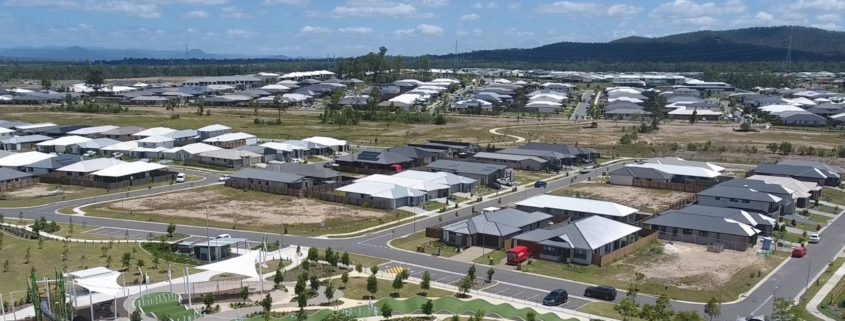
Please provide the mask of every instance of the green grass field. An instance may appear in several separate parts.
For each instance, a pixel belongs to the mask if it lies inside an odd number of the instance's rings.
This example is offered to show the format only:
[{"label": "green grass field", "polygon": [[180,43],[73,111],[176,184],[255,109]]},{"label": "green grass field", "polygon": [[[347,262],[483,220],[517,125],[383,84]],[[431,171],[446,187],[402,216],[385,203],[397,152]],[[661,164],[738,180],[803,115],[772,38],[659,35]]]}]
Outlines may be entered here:
[{"label": "green grass field", "polygon": [[[609,318],[620,320],[624,320],[623,316],[614,310],[615,304],[606,302],[593,302],[584,305],[576,309],[577,311],[594,315]],[[627,318],[627,320],[634,321],[644,321],[643,319],[637,318]]]},{"label": "green grass field", "polygon": [[444,243],[435,238],[429,238],[425,236],[425,230],[405,237],[393,239],[390,243],[393,246],[402,249],[416,252],[418,245],[424,247],[425,253],[434,254],[438,253],[438,247],[442,247],[439,253],[441,257],[450,257],[457,254],[455,247]]},{"label": "green grass field", "polygon": [[[344,290],[344,297],[357,300],[365,300],[369,298],[371,294],[367,290],[367,278],[356,278],[350,277],[349,281]],[[393,282],[388,280],[378,279],[378,292],[375,293],[375,298],[379,299],[391,297],[397,293],[392,287]],[[422,291],[418,284],[412,283],[406,281],[402,289],[398,289],[398,297],[407,298],[421,295]],[[451,296],[455,292],[431,288],[426,295],[433,298]],[[340,286],[339,280],[335,280],[336,286]]]},{"label": "green grass field", "polygon": [[[828,268],[818,279],[818,283],[812,282],[806,294],[808,298],[814,297],[825,283],[833,276],[834,272],[842,266],[845,262],[845,258],[838,258],[833,261],[833,266]],[[809,313],[806,309],[806,305],[810,300],[801,300],[799,306],[804,311],[803,316],[805,320],[810,321],[823,321]],[[832,293],[828,293],[820,305],[818,310],[829,317],[838,318],[840,316],[836,316],[821,308],[823,306],[829,303],[831,298]],[[834,302],[841,302],[844,297],[840,296]],[[840,280],[836,287],[842,285],[845,281],[845,280]]]},{"label": "green grass field", "polygon": [[174,293],[154,293],[152,294],[148,294],[138,298],[135,302],[135,307],[141,307],[146,314],[154,314],[159,320],[163,316],[167,316],[174,321],[189,320],[193,320],[200,316],[195,310],[186,308],[179,300],[179,296]]},{"label": "green grass field", "polygon": [[831,188],[825,187],[822,191],[820,199],[837,204],[845,205],[845,192]]}]

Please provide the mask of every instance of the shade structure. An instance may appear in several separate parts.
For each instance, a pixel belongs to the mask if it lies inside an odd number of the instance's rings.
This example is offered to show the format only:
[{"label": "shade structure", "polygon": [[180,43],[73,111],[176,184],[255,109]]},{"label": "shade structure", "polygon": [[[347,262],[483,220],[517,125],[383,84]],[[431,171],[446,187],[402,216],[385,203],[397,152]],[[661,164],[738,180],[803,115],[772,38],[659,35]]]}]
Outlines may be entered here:
[{"label": "shade structure", "polygon": [[233,274],[244,276],[250,278],[260,278],[255,266],[260,251],[251,251],[242,255],[229,259],[205,265],[196,268],[202,270]]},{"label": "shade structure", "polygon": [[76,279],[74,280],[76,284],[94,293],[100,293],[116,297],[122,294],[124,290],[117,282],[117,280],[121,273],[114,271],[114,272],[86,278]]}]

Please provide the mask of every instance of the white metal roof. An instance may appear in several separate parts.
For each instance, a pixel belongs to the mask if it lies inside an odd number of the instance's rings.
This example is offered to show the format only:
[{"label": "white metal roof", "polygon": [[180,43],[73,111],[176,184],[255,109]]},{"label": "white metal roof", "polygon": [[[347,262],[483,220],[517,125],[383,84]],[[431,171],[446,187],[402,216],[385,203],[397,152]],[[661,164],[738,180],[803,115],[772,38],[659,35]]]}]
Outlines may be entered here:
[{"label": "white metal roof", "polygon": [[630,164],[625,166],[636,167],[649,168],[661,171],[673,175],[679,175],[697,177],[715,178],[720,175],[718,172],[704,168],[695,166],[688,166],[674,165],[650,163],[645,163],[643,164]]},{"label": "white metal roof", "polygon": [[470,184],[476,181],[473,179],[446,172],[429,172],[413,170],[407,170],[393,175],[395,177],[400,177],[424,180],[448,185],[465,184]]},{"label": "white metal roof", "polygon": [[579,220],[573,223],[577,228],[591,248],[595,249],[617,240],[628,235],[638,232],[641,228],[619,222],[601,217],[594,216]]},{"label": "white metal roof", "polygon": [[202,143],[194,143],[190,144],[180,147],[171,148],[162,152],[168,154],[176,153],[180,151],[184,151],[192,155],[196,155],[205,152],[217,150],[221,149],[221,148],[214,146]]},{"label": "white metal roof", "polygon": [[349,144],[347,140],[342,140],[329,137],[317,136],[312,137],[303,139],[303,141],[311,142],[326,146],[333,147],[345,146]]},{"label": "white metal roof", "polygon": [[138,142],[134,141],[127,141],[104,147],[100,150],[111,151],[127,151],[131,150],[136,149],[139,147]]},{"label": "white metal roof", "polygon": [[69,135],[87,135],[98,134],[110,130],[120,128],[117,126],[108,125],[104,126],[98,126],[82,128],[66,133]]},{"label": "white metal roof", "polygon": [[393,199],[397,199],[405,197],[419,197],[425,195],[425,192],[412,188],[405,187],[393,184],[373,181],[360,181],[337,189],[337,191],[356,193],[367,195],[378,198]]},{"label": "white metal roof", "polygon": [[67,136],[59,138],[52,140],[46,141],[36,144],[38,146],[67,146],[80,143],[83,143],[91,140],[90,138],[79,136]]},{"label": "white metal roof", "polygon": [[37,123],[35,124],[25,125],[15,127],[19,130],[37,129],[38,128],[48,127],[57,126],[55,123]]},{"label": "white metal roof", "polygon": [[294,150],[306,150],[306,148],[299,146],[291,144],[286,143],[274,142],[269,142],[259,145],[260,146],[278,150],[290,152]]},{"label": "white metal roof", "polygon": [[0,127],[0,134],[5,133],[12,133],[16,131],[11,129]]},{"label": "white metal roof", "polygon": [[790,177],[785,177],[762,175],[754,175],[746,178],[748,179],[759,180],[772,184],[778,184],[790,190],[794,191],[793,196],[799,198],[809,198],[814,190],[820,189],[817,183],[800,181]]},{"label": "white metal roof", "polygon": [[788,111],[804,111],[804,109],[796,106],[790,105],[770,105],[768,106],[764,106],[757,109],[767,112],[772,113],[774,113]]},{"label": "white metal roof", "polygon": [[93,173],[94,176],[113,177],[120,177],[134,174],[147,172],[155,170],[166,169],[167,166],[155,163],[139,162],[129,162],[127,163],[119,164]]},{"label": "white metal roof", "polygon": [[544,159],[537,157],[525,155],[508,154],[498,153],[480,152],[473,155],[472,157],[490,159],[498,159],[518,161],[527,160],[533,160],[539,163],[547,163],[548,161]]},{"label": "white metal roof", "polygon": [[699,116],[712,116],[721,115],[723,112],[706,109],[699,109],[691,108],[681,107],[667,113],[670,115],[691,115],[694,113]]},{"label": "white metal roof", "polygon": [[219,124],[214,124],[212,125],[205,126],[203,127],[198,129],[197,131],[203,132],[212,131],[229,130],[232,128],[227,126]]},{"label": "white metal roof", "polygon": [[136,141],[138,142],[149,143],[158,143],[165,142],[174,141],[174,139],[169,137],[163,136],[149,136],[142,139]]},{"label": "white metal roof", "polygon": [[76,172],[89,173],[101,170],[117,165],[125,163],[125,162],[118,159],[110,158],[97,158],[82,161],[63,167],[56,169],[56,171],[69,172]]},{"label": "white metal roof", "polygon": [[618,217],[625,216],[638,212],[637,209],[629,207],[616,203],[607,201],[568,197],[543,194],[516,203],[517,206],[526,206],[538,208],[550,208],[573,211]]},{"label": "white metal roof", "polygon": [[254,135],[242,132],[236,133],[229,133],[217,136],[205,140],[202,142],[225,142],[255,138],[257,137]]},{"label": "white metal roof", "polygon": [[17,153],[1,158],[0,159],[0,167],[17,167],[29,165],[55,156],[54,154],[47,154],[35,151],[30,152]]},{"label": "white metal roof", "polygon": [[450,186],[421,179],[407,178],[408,177],[391,176],[379,174],[375,174],[356,180],[356,182],[376,182],[392,184],[394,185],[411,188],[424,191],[433,191],[446,189]]},{"label": "white metal roof", "polygon": [[131,136],[134,136],[138,137],[161,136],[176,131],[175,129],[162,127],[153,127],[155,128],[150,128],[136,133]]}]

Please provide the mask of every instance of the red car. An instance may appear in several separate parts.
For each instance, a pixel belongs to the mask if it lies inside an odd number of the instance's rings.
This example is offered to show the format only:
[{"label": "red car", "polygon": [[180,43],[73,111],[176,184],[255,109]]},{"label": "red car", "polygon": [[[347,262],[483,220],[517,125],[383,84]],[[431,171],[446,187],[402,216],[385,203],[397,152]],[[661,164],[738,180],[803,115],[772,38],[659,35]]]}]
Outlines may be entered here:
[{"label": "red car", "polygon": [[531,252],[524,246],[516,246],[507,251],[507,263],[514,265],[521,263],[528,259],[531,255]]},{"label": "red car", "polygon": [[807,253],[807,249],[803,247],[799,247],[794,249],[793,250],[791,256],[797,258],[799,258],[805,256]]}]

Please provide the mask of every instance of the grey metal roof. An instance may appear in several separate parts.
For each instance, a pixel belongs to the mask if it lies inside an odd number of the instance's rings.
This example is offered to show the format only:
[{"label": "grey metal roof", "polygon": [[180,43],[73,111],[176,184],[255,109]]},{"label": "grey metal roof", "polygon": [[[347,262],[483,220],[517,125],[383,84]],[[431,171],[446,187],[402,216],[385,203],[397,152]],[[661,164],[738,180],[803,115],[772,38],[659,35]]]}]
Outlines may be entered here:
[{"label": "grey metal roof", "polygon": [[790,165],[782,164],[759,164],[754,171],[756,174],[769,175],[781,175],[810,178],[825,179],[831,176],[811,166]]},{"label": "grey metal roof", "polygon": [[593,151],[589,149],[563,144],[534,143],[528,143],[528,144],[518,147],[518,149],[537,150],[555,151],[560,153],[573,155],[578,156],[586,156],[593,153]]},{"label": "grey metal roof", "polygon": [[47,136],[41,135],[28,135],[26,136],[20,136],[8,138],[0,141],[0,143],[7,144],[15,144],[30,143],[34,143],[52,140],[53,138]]},{"label": "grey metal roof", "polygon": [[163,136],[174,139],[186,138],[195,137],[199,135],[198,131],[193,129],[186,129],[184,130],[180,130],[165,134]]},{"label": "grey metal roof", "polygon": [[707,189],[699,193],[699,195],[704,196],[719,197],[766,202],[779,202],[779,200],[773,197],[773,195],[763,192],[759,192],[747,187],[726,186],[720,184]]},{"label": "grey metal roof", "polygon": [[34,176],[33,175],[15,170],[7,168],[0,168],[0,181],[6,181],[23,178],[30,177]]},{"label": "grey metal roof", "polygon": [[394,164],[412,162],[413,159],[385,150],[369,149],[371,150],[365,150],[359,153],[342,156],[337,158],[336,161],[349,162],[358,162],[390,165]]},{"label": "grey metal roof", "polygon": [[275,150],[266,147],[255,145],[244,145],[233,148],[233,150],[246,151],[252,152],[263,156],[266,155],[275,154]]},{"label": "grey metal roof", "polygon": [[474,234],[478,233],[487,235],[504,236],[520,232],[522,228],[551,218],[552,216],[548,214],[540,212],[529,213],[513,209],[505,209],[486,213],[444,226],[443,229],[449,231],[467,234]]},{"label": "grey metal roof", "polygon": [[764,181],[758,180],[753,180],[741,178],[737,178],[717,184],[723,186],[746,187],[762,192],[774,194],[780,194],[791,195],[792,192],[788,190],[781,185],[777,184],[770,184]]},{"label": "grey metal roof", "polygon": [[133,126],[124,126],[126,127],[121,127],[100,133],[100,135],[131,135],[142,131],[146,129],[144,128]]},{"label": "grey metal roof", "polygon": [[558,244],[562,242],[569,244],[571,248],[588,249],[592,250],[641,230],[641,228],[605,218],[600,216],[592,216],[567,224],[558,226],[548,229],[540,229],[524,233],[513,237],[514,239],[527,241],[550,245]]},{"label": "grey metal roof", "polygon": [[98,149],[116,144],[121,142],[113,139],[105,138],[94,139],[89,141],[75,144],[77,146],[84,149]]},{"label": "grey metal roof", "polygon": [[620,109],[615,109],[604,112],[607,115],[649,115],[652,113],[647,111],[643,109],[634,109],[618,108]]},{"label": "grey metal roof", "polygon": [[482,175],[488,175],[497,171],[508,168],[504,165],[500,165],[479,163],[448,160],[444,160],[440,159],[426,166],[428,168],[464,173]]},{"label": "grey metal roof", "polygon": [[640,178],[666,180],[671,179],[673,175],[654,169],[641,167],[626,166],[619,169],[610,172],[609,176],[628,176]]},{"label": "grey metal roof", "polygon": [[816,114],[804,111],[800,112],[791,113],[785,112],[785,115],[781,113],[780,120],[797,121],[808,121],[821,122],[825,122],[825,118]]},{"label": "grey metal roof", "polygon": [[497,153],[530,156],[542,157],[554,159],[567,159],[576,158],[576,156],[553,151],[538,150],[534,150],[514,148],[499,150]]},{"label": "grey metal roof", "polygon": [[66,154],[48,158],[31,164],[25,167],[38,168],[55,169],[74,164],[83,160],[82,156],[76,155]]},{"label": "grey metal roof", "polygon": [[0,127],[5,128],[12,129],[18,126],[24,126],[32,124],[28,122],[16,121],[2,121],[4,122],[0,122]]},{"label": "grey metal roof", "polygon": [[[653,218],[644,221],[643,224],[654,225],[678,228],[704,231],[716,233],[746,236],[750,236],[757,233],[748,225],[721,217],[695,214],[676,211],[667,211]],[[682,234],[682,231],[677,232]]]},{"label": "grey metal roof", "polygon": [[753,226],[758,225],[763,225],[772,226],[775,220],[762,213],[740,209],[716,207],[700,205],[692,205],[682,208],[676,211],[691,214],[728,218]]},{"label": "grey metal roof", "polygon": [[340,172],[318,165],[309,164],[283,163],[281,164],[272,164],[267,168],[270,170],[286,173],[299,175],[305,177],[320,178],[324,179],[329,178],[335,178],[341,176]]},{"label": "grey metal roof", "polygon": [[399,147],[388,149],[389,152],[393,153],[414,159],[437,157],[441,155],[441,153],[435,152],[421,148],[417,147],[407,146]]},{"label": "grey metal roof", "polygon": [[845,173],[845,169],[839,166],[831,165],[817,161],[811,161],[791,159],[789,160],[785,160],[776,164],[781,165],[808,166],[810,166],[820,170],[825,170],[833,173],[840,174]]},{"label": "grey metal roof", "polygon": [[287,183],[295,183],[301,181],[304,177],[304,176],[287,173],[278,172],[270,170],[248,168],[237,172],[237,173],[231,175],[232,178],[251,179]]}]

